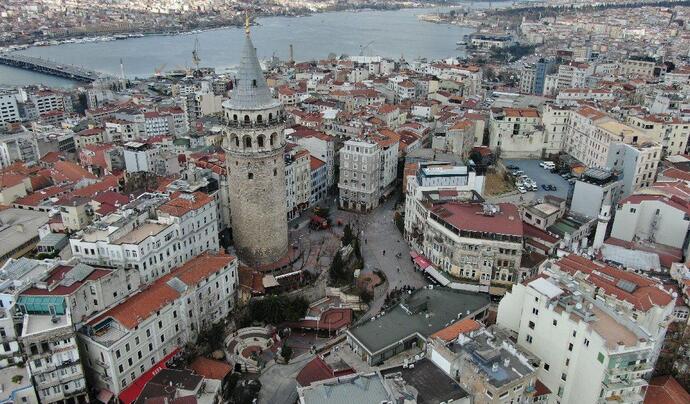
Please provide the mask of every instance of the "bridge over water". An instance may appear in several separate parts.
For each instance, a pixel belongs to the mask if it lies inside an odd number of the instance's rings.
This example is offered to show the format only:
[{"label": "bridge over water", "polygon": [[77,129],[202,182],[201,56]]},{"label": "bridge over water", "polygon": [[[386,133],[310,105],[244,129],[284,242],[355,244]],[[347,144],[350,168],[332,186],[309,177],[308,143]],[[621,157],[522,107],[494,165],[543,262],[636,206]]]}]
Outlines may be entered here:
[{"label": "bridge over water", "polygon": [[4,53],[0,55],[0,64],[60,77],[85,82],[92,82],[99,78],[104,78],[109,76],[94,71],[67,64],[59,64],[56,62],[45,59],[23,55],[16,53]]}]

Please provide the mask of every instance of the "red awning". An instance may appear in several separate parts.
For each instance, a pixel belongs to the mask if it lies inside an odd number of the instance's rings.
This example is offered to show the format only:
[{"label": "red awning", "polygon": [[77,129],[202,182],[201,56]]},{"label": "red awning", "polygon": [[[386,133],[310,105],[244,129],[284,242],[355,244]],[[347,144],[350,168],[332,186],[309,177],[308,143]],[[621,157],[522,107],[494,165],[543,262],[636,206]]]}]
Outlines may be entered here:
[{"label": "red awning", "polygon": [[180,348],[176,348],[175,350],[166,356],[147,371],[140,376],[130,385],[119,394],[119,399],[122,404],[130,404],[137,400],[141,392],[149,381],[161,370],[167,368],[166,363],[178,353],[180,352]]},{"label": "red awning", "polygon": [[424,269],[432,265],[431,262],[421,255],[418,255],[417,257],[413,259],[414,263],[421,269]]},{"label": "red awning", "polygon": [[414,259],[414,258],[418,257],[419,254],[416,252],[412,250],[411,249],[410,254],[411,258]]}]

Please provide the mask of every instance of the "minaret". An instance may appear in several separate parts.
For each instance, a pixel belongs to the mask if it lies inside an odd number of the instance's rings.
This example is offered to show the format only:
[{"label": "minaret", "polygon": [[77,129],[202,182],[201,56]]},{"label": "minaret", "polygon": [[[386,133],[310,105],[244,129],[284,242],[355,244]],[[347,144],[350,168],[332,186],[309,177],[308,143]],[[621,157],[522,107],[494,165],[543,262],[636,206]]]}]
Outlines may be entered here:
[{"label": "minaret", "polygon": [[602,205],[598,219],[593,242],[592,246],[595,251],[601,248],[604,242],[610,218],[611,212],[611,202],[610,197],[607,197]]},{"label": "minaret", "polygon": [[286,192],[283,151],[285,146],[284,131],[285,117],[282,104],[272,96],[264,76],[250,36],[249,20],[247,16],[245,27],[246,36],[239,67],[235,77],[231,98],[223,103],[224,130],[226,138],[226,161],[228,176],[233,239],[238,256],[245,264],[255,266],[274,263],[284,257],[288,250],[288,237],[286,207]]}]

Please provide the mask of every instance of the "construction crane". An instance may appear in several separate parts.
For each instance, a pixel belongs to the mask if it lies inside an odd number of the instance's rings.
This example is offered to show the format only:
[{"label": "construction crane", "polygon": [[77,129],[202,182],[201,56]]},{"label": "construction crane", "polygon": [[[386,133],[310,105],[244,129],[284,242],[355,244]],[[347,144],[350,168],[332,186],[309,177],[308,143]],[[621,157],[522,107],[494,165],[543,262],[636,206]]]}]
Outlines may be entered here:
[{"label": "construction crane", "polygon": [[197,70],[201,61],[199,54],[199,45],[198,36],[195,40],[195,44],[194,48],[192,52],[192,59],[194,65]]},{"label": "construction crane", "polygon": [[371,41],[365,45],[360,45],[360,51],[359,56],[364,56],[364,52],[375,42],[373,41]]}]

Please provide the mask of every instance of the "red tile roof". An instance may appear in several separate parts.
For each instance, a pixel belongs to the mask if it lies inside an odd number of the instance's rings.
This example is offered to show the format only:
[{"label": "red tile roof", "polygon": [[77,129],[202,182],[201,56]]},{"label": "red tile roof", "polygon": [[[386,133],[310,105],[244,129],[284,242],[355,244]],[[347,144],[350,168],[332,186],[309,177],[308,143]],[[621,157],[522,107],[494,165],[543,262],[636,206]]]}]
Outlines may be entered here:
[{"label": "red tile roof", "polygon": [[645,397],[644,404],[686,404],[690,403],[690,394],[671,376],[660,376],[651,379],[647,388]]},{"label": "red tile roof", "polygon": [[77,182],[85,178],[88,179],[96,179],[97,177],[84,168],[75,163],[68,161],[57,161],[54,165],[54,170],[67,180],[73,182]]},{"label": "red tile roof", "polygon": [[317,170],[325,165],[325,162],[313,156],[310,156],[310,166],[312,171],[313,171]]},{"label": "red tile roof", "polygon": [[119,181],[118,177],[112,175],[103,177],[101,181],[95,183],[76,190],[71,194],[75,196],[92,197],[101,193],[111,191],[115,191],[118,189]]},{"label": "red tile roof", "polygon": [[180,297],[182,295],[167,284],[168,280],[176,277],[188,286],[193,286],[230,263],[236,259],[235,256],[205,252],[160,278],[140,292],[133,295],[118,305],[108,310],[88,323],[93,325],[108,317],[113,318],[125,327],[131,329],[155,312]]},{"label": "red tile roof", "polygon": [[180,194],[168,201],[159,208],[159,211],[166,213],[172,216],[180,217],[194,210],[197,210],[207,204],[213,203],[214,199],[210,196],[202,192],[195,192],[191,194]]},{"label": "red tile roof", "polygon": [[477,203],[446,202],[433,207],[432,212],[448,223],[460,230],[510,235],[523,237],[523,225],[516,206],[508,203],[501,203],[497,205],[501,210],[493,216],[482,215],[484,205]]},{"label": "red tile roof", "polygon": [[10,173],[4,173],[0,175],[0,188],[4,188],[11,187],[22,183],[26,176],[18,174]]},{"label": "red tile roof", "polygon": [[472,331],[478,330],[482,327],[480,323],[468,317],[456,322],[451,325],[432,334],[432,337],[436,337],[441,339],[447,342],[454,340],[461,334],[469,333]]},{"label": "red tile roof", "polygon": [[[60,285],[60,283],[68,272],[74,267],[61,265],[53,269],[50,273],[49,277],[45,281],[48,285],[48,289],[45,289],[33,287],[22,292],[23,295],[54,296],[66,296],[71,294],[86,282],[96,280],[110,274],[113,271],[103,269],[95,268],[83,281],[75,282],[69,286]],[[58,285],[52,289],[51,289],[54,285]]]},{"label": "red tile roof", "polygon": [[303,387],[308,386],[313,383],[319,381],[355,373],[354,369],[350,368],[338,370],[336,371],[323,360],[320,356],[317,356],[308,363],[298,374],[296,378],[298,384]]},{"label": "red tile roof", "polygon": [[228,363],[203,357],[196,357],[189,366],[197,374],[209,379],[219,380],[223,380],[227,374],[231,373],[232,369]]},{"label": "red tile roof", "polygon": [[[673,297],[664,290],[658,288],[658,283],[646,277],[610,266],[594,262],[583,257],[572,254],[560,259],[556,264],[560,269],[573,275],[577,273],[585,274],[589,282],[604,290],[607,295],[614,295],[619,299],[626,301],[634,305],[638,310],[647,311],[655,306],[665,306],[674,301]],[[620,280],[624,280],[633,283],[636,287],[633,292],[628,292],[617,285]]]}]

